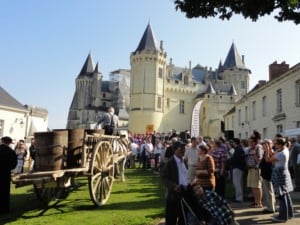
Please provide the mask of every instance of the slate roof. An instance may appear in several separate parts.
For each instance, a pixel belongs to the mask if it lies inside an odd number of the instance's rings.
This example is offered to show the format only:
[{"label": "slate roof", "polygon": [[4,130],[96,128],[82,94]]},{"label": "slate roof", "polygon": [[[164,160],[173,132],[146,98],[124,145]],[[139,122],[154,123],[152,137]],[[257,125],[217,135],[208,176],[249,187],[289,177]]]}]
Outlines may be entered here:
[{"label": "slate roof", "polygon": [[211,82],[210,82],[206,91],[206,93],[216,94],[216,92]]},{"label": "slate roof", "polygon": [[229,95],[237,95],[237,92],[234,86],[234,84],[231,84],[230,90],[228,91]]},{"label": "slate roof", "polygon": [[231,47],[227,55],[226,59],[222,68],[223,70],[235,67],[238,68],[245,69],[245,66],[240,55],[239,54],[236,47],[234,43],[232,43]]},{"label": "slate roof", "polygon": [[0,86],[0,105],[3,106],[9,107],[13,108],[26,110],[26,108],[18,101],[13,97],[6,91]]},{"label": "slate roof", "polygon": [[91,74],[94,72],[94,65],[92,57],[90,52],[89,55],[88,55],[86,60],[78,76],[86,75],[90,75]]},{"label": "slate roof", "polygon": [[154,35],[151,27],[150,22],[147,26],[145,31],[135,52],[139,51],[148,50],[160,51],[160,50],[159,46],[158,46]]},{"label": "slate roof", "polygon": [[102,81],[101,84],[101,91],[104,92],[111,92],[110,87],[110,81]]},{"label": "slate roof", "polygon": [[192,71],[193,79],[199,82],[203,82],[205,79],[205,75],[207,72],[204,67],[203,67],[199,64],[197,64],[193,69],[192,67]]}]

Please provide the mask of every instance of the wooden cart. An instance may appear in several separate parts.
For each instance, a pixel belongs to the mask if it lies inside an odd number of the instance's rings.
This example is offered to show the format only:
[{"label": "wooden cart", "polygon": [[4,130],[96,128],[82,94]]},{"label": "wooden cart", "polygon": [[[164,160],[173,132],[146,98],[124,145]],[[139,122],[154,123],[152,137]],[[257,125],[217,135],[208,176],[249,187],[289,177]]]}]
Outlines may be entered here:
[{"label": "wooden cart", "polygon": [[13,183],[18,187],[29,185],[33,185],[36,194],[39,199],[48,204],[52,200],[66,198],[68,190],[74,186],[76,177],[83,176],[88,177],[88,186],[91,199],[96,206],[100,206],[106,203],[110,195],[116,171],[114,170],[120,170],[123,181],[124,179],[124,171],[126,158],[128,154],[128,142],[126,136],[116,136],[104,135],[103,130],[94,130],[75,129],[71,130],[59,130],[51,132],[43,132],[35,133],[36,153],[35,165],[32,172],[25,173],[14,175],[12,178]]}]

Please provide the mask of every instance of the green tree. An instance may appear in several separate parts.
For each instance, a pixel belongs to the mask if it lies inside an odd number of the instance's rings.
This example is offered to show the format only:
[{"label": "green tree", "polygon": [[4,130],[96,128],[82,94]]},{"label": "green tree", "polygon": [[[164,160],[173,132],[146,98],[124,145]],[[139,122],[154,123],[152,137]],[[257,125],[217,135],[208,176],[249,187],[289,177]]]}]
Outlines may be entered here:
[{"label": "green tree", "polygon": [[175,6],[176,10],[180,9],[181,11],[185,13],[187,18],[194,18],[201,17],[205,18],[218,16],[222,20],[226,19],[229,20],[233,14],[242,14],[245,18],[249,18],[253,21],[255,21],[260,17],[274,13],[275,14],[274,18],[281,22],[284,21],[292,21],[296,24],[300,24],[300,4],[298,0],[175,0]]}]

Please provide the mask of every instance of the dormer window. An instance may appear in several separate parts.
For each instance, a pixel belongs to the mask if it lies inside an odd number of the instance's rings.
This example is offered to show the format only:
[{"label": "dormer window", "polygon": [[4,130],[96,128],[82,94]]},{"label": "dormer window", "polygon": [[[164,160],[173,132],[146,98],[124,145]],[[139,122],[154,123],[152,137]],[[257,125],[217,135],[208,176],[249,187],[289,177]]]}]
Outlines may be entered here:
[{"label": "dormer window", "polygon": [[184,85],[188,85],[188,76],[184,76]]}]

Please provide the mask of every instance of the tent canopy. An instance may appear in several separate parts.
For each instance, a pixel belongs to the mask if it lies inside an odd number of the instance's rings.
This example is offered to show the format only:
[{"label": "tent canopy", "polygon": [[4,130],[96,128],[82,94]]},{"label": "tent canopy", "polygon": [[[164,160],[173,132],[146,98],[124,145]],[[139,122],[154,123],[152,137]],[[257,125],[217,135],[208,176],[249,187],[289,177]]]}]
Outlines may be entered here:
[{"label": "tent canopy", "polygon": [[300,136],[300,128],[294,128],[296,129],[291,129],[285,130],[284,135],[288,137],[295,136]]}]

